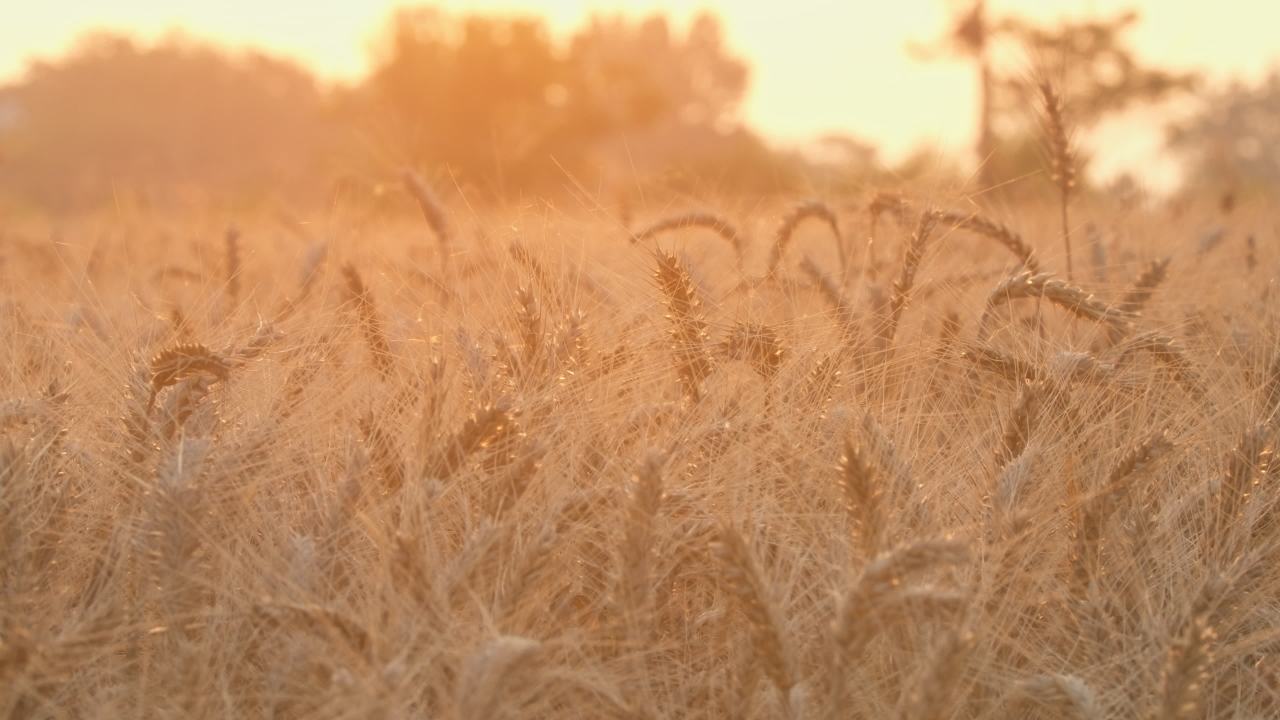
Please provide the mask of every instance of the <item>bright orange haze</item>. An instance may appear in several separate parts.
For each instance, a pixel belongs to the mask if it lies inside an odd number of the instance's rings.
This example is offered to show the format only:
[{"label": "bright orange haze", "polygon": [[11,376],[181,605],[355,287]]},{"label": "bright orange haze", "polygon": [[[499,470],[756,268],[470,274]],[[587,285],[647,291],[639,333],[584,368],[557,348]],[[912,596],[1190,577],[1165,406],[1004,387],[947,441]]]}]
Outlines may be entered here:
[{"label": "bright orange haze", "polygon": [[[892,4],[844,0],[723,0],[700,5],[721,15],[730,47],[752,63],[752,84],[744,110],[747,122],[776,141],[797,142],[830,131],[844,132],[876,143],[890,161],[925,143],[953,153],[966,151],[973,133],[976,93],[972,70],[950,59],[922,60],[911,56],[909,44],[925,45],[944,34],[949,16],[963,4],[957,0],[898,0]],[[6,12],[0,27],[0,82],[20,74],[28,59],[62,52],[78,34],[95,27],[154,37],[174,29],[229,45],[258,47],[300,60],[328,78],[356,78],[366,69],[369,43],[395,6],[407,4],[396,0],[331,0],[320,3],[300,0],[112,0],[43,0]],[[1280,25],[1280,5],[1254,0],[1218,0],[1210,13],[1201,0],[989,0],[992,15],[1010,12],[1046,21],[1081,15],[1112,15],[1131,7],[1142,12],[1143,20],[1130,36],[1141,58],[1174,69],[1201,69],[1213,82],[1259,78],[1280,56],[1273,29]],[[594,13],[642,14],[658,10],[681,22],[697,10],[692,3],[669,0],[442,0],[433,4],[452,10],[532,14],[544,17],[553,32],[565,33]],[[1160,154],[1161,136],[1151,131],[1150,116],[1119,119],[1099,129],[1089,143],[1100,150],[1095,170],[1104,176],[1128,169],[1158,188],[1174,181],[1177,170]]]}]

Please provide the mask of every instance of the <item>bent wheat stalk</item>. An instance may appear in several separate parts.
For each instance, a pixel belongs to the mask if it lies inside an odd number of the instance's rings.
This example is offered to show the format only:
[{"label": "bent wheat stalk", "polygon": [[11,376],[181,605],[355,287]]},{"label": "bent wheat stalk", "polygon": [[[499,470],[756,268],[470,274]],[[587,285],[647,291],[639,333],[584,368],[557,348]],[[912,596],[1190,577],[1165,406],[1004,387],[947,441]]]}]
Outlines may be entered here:
[{"label": "bent wheat stalk", "polygon": [[1022,271],[1001,282],[989,295],[985,311],[979,323],[978,336],[980,341],[984,341],[989,337],[991,316],[996,308],[1018,299],[1031,298],[1043,298],[1079,317],[1127,330],[1137,318],[1135,314],[1107,304],[1081,288],[1055,278],[1049,273],[1036,274],[1029,271]]},{"label": "bent wheat stalk", "polygon": [[841,277],[846,277],[848,272],[848,263],[844,244],[837,217],[833,211],[825,204],[816,200],[798,204],[785,216],[776,231],[768,267],[768,276],[774,276],[795,231],[800,224],[807,219],[820,220],[830,228],[836,246],[841,267]]},{"label": "bent wheat stalk", "polygon": [[892,343],[899,323],[909,301],[916,275],[922,262],[928,241],[937,223],[938,215],[934,210],[926,210],[921,215],[917,226],[905,251],[899,276],[893,283],[889,307],[889,316],[881,335],[882,345],[887,349]]},{"label": "bent wheat stalk", "polygon": [[737,229],[728,221],[720,216],[704,212],[693,212],[665,218],[632,235],[630,241],[633,245],[667,232],[689,228],[703,228],[711,231],[720,237],[731,246],[740,268],[743,260],[745,241]]}]

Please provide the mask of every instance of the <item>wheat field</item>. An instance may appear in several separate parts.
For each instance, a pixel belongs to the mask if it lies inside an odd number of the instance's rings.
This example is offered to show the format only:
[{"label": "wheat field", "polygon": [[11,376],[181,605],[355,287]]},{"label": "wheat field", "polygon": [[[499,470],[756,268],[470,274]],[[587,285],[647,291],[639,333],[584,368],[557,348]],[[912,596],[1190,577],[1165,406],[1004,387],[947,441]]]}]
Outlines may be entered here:
[{"label": "wheat field", "polygon": [[0,251],[0,711],[5,717],[542,718],[1265,718],[1280,715],[1280,529],[1276,480],[1268,472],[1280,394],[1274,228],[1266,208],[1078,198],[1060,217],[1057,193],[1006,204],[930,190],[753,204],[638,203],[624,214],[599,205],[474,208],[410,174],[400,195],[422,215],[362,213],[353,205],[307,226],[272,218],[102,217],[60,227],[8,224]]}]

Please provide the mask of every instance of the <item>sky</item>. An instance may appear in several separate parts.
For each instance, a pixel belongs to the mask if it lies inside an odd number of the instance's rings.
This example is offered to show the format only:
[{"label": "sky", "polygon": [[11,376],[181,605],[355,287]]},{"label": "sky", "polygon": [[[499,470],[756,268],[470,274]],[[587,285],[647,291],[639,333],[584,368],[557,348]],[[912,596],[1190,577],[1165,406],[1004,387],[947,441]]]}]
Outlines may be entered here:
[{"label": "sky", "polygon": [[[976,82],[972,68],[948,59],[923,60],[909,52],[911,44],[924,45],[944,34],[950,14],[966,4],[961,0],[730,0],[697,3],[683,0],[439,0],[431,3],[452,11],[512,12],[543,17],[554,34],[565,35],[594,14],[621,12],[636,17],[660,10],[682,26],[697,10],[711,10],[721,17],[728,46],[752,65],[751,88],[743,109],[746,122],[776,142],[793,145],[827,132],[841,132],[876,143],[891,162],[923,144],[959,154],[970,147],[976,113]],[[0,83],[18,77],[31,57],[55,57],[86,30],[106,28],[153,39],[172,29],[232,46],[262,49],[304,62],[324,78],[356,79],[366,70],[372,42],[389,15],[404,0],[40,0],[36,2],[0,1],[13,4],[0,24]],[[1258,79],[1280,60],[1274,29],[1280,26],[1280,3],[1264,0],[1216,0],[1209,11],[1203,0],[988,0],[991,15],[1010,13],[1048,22],[1138,9],[1144,18],[1129,36],[1140,58],[1169,68],[1202,70],[1212,83]],[[1162,151],[1152,112],[1111,121],[1085,142],[1098,149],[1095,169],[1103,176],[1131,170],[1154,186],[1171,184],[1177,171]]]}]

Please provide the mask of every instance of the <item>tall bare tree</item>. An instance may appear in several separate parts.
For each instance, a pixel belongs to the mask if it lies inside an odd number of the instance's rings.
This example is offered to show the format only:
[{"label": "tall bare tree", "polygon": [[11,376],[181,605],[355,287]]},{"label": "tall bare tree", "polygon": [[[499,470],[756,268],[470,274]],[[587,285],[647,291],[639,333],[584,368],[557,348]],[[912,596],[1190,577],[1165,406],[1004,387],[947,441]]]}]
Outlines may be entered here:
[{"label": "tall bare tree", "polygon": [[[1109,115],[1195,88],[1198,78],[1195,74],[1176,72],[1143,64],[1129,46],[1125,35],[1141,18],[1131,10],[1109,18],[1093,18],[1043,27],[1014,16],[990,18],[984,0],[975,0],[958,13],[943,38],[915,51],[921,57],[951,56],[973,62],[979,77],[979,118],[974,147],[979,161],[978,181],[985,188],[1030,169],[1015,161],[1016,168],[1003,167],[1003,148],[1010,147],[1019,159],[1019,138],[1033,131],[1026,121],[1035,115],[1029,111],[1037,105],[1037,83],[1028,81],[1030,76],[1051,71],[1062,97],[1071,106],[1073,123],[1084,132]],[[1018,50],[1024,60],[998,67],[994,59],[997,50]]]}]

